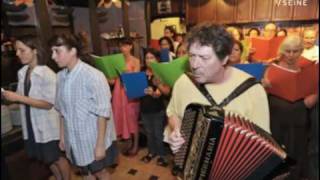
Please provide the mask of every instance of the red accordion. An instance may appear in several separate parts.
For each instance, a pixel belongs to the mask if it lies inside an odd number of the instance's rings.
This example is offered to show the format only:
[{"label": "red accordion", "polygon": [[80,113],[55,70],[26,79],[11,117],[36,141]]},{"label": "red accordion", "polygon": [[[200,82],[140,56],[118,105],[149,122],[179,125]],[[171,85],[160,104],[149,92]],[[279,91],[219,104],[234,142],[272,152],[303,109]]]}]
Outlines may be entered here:
[{"label": "red accordion", "polygon": [[181,131],[182,135],[186,141],[176,154],[174,160],[176,165],[181,169],[182,173],[183,179],[188,180],[194,180],[209,179],[215,180],[252,179],[256,180],[265,178],[278,166],[284,162],[287,156],[286,152],[274,141],[270,134],[244,118],[234,115],[225,115],[221,108],[212,106],[205,106],[190,104],[186,110],[182,122]]}]

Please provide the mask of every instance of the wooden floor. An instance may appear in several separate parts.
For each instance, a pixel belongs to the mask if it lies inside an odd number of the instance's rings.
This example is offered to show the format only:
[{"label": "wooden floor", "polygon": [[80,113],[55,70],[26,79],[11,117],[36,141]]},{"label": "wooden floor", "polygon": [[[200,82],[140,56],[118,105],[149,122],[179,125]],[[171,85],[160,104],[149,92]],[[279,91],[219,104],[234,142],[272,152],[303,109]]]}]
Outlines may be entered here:
[{"label": "wooden floor", "polygon": [[[172,161],[172,157],[170,154],[168,157],[169,161],[169,165],[166,167],[157,166],[156,161],[157,158],[155,158],[150,162],[146,164],[140,160],[143,156],[147,154],[147,149],[143,147],[135,157],[127,157],[120,154],[119,157],[119,162],[118,166],[110,171],[113,180],[173,180],[178,179],[171,175]],[[32,168],[31,173],[27,158],[23,150],[22,150],[7,158],[6,158],[8,165],[10,175],[12,180],[21,180],[21,178],[25,180],[48,180],[56,180],[51,174],[49,170],[42,166],[38,165]],[[71,180],[82,180],[83,178],[73,172]],[[29,169],[29,172],[26,171]]]}]

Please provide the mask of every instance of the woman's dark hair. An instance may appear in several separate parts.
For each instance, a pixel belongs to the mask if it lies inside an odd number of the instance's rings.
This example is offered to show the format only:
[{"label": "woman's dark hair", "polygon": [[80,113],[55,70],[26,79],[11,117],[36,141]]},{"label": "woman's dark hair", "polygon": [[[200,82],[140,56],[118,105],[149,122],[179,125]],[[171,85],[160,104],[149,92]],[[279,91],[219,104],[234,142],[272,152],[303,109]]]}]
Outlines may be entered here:
[{"label": "woman's dark hair", "polygon": [[250,28],[247,34],[249,36],[251,32],[252,31],[256,31],[259,37],[260,35],[260,30],[257,28]]},{"label": "woman's dark hair", "polygon": [[282,33],[283,31],[286,37],[287,35],[287,30],[283,28],[281,28],[281,30],[280,28],[278,32],[277,30],[277,34],[282,31]]},{"label": "woman's dark hair", "polygon": [[83,44],[82,39],[72,34],[60,34],[58,35],[54,35],[49,41],[49,45],[50,47],[55,46],[64,46],[68,49],[75,48],[77,51],[77,57],[81,57],[82,55]]},{"label": "woman's dark hair", "polygon": [[188,42],[187,48],[190,49],[191,44],[196,43],[198,43],[203,46],[210,46],[216,54],[219,59],[219,60],[223,61],[226,56],[230,55],[233,45],[233,38],[230,33],[227,32],[223,26],[211,23],[204,23],[206,24],[201,24],[197,26],[192,29],[191,30],[187,36],[187,44]]},{"label": "woman's dark hair", "polygon": [[20,41],[21,42],[33,50],[37,50],[37,64],[40,65],[47,65],[47,59],[44,55],[44,50],[39,39],[34,35],[28,34],[29,35],[24,35],[17,38],[16,41]]},{"label": "woman's dark hair", "polygon": [[133,41],[132,38],[128,37],[124,37],[126,38],[122,38],[119,43],[121,44],[119,45],[125,45],[123,44],[129,45],[133,45]]},{"label": "woman's dark hair", "polygon": [[165,40],[169,43],[169,50],[172,52],[174,52],[174,46],[172,40],[168,37],[163,36],[163,38],[162,36],[159,40],[159,44],[161,47],[161,43],[164,39]]},{"label": "woman's dark hair", "polygon": [[159,60],[160,59],[160,55],[159,51],[155,50],[157,49],[151,48],[148,48],[144,49],[144,58],[148,52],[149,53],[153,54],[156,58],[156,60]]},{"label": "woman's dark hair", "polygon": [[184,41],[186,34],[184,33],[177,33],[175,37],[175,41],[177,37],[180,36],[181,36]]},{"label": "woman's dark hair", "polygon": [[241,42],[236,40],[234,40],[234,44],[237,44],[239,47],[241,54],[243,53],[243,46]]},{"label": "woman's dark hair", "polygon": [[184,44],[180,43],[179,43],[176,49],[175,54],[177,58],[177,55],[179,48]]},{"label": "woman's dark hair", "polygon": [[153,54],[158,62],[160,58],[160,52],[153,48],[151,48],[147,47],[149,48],[145,48],[144,47],[143,52],[144,57],[143,55],[144,64],[143,62],[144,66],[142,69],[142,70],[146,70],[146,55],[149,53]]},{"label": "woman's dark hair", "polygon": [[166,29],[170,31],[173,35],[172,39],[173,38],[175,38],[176,34],[176,30],[172,27],[174,26],[165,26],[164,30],[166,30]]},{"label": "woman's dark hair", "polygon": [[83,61],[92,66],[94,66],[94,58],[91,57],[88,51],[87,51],[84,49],[88,47],[85,46],[85,43],[81,37],[77,35],[69,34],[61,34],[59,35],[54,35],[48,42],[50,47],[55,46],[64,46],[68,49],[75,48],[77,51],[77,57],[81,59]]},{"label": "woman's dark hair", "polygon": [[122,38],[119,42],[119,46],[124,45],[128,45],[132,46],[132,48],[130,52],[131,52],[132,55],[134,52],[133,39],[129,37],[124,37],[126,38]]},{"label": "woman's dark hair", "polygon": [[[178,56],[178,51],[183,45],[186,50],[187,51],[187,48],[185,43],[179,43],[176,49],[176,50],[175,54],[177,58]],[[189,52],[185,52],[187,53]]]},{"label": "woman's dark hair", "polygon": [[90,41],[88,35],[87,36],[86,31],[79,31],[81,32],[77,33],[77,37],[81,40],[82,44],[82,51],[85,53],[90,53]]}]

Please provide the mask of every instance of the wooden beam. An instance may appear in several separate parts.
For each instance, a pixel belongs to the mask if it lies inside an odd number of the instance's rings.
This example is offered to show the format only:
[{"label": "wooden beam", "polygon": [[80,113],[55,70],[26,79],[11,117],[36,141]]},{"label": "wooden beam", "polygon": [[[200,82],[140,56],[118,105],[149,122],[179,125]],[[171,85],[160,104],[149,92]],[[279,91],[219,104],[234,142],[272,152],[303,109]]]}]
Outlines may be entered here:
[{"label": "wooden beam", "polygon": [[42,42],[44,47],[48,48],[47,45],[47,43],[49,39],[52,35],[52,27],[51,22],[48,11],[47,2],[42,0],[34,0],[35,12],[36,12],[37,22],[36,31]]},{"label": "wooden beam", "polygon": [[69,6],[66,7],[68,12],[68,17],[70,29],[72,34],[75,34],[74,24],[73,13],[73,8]]},{"label": "wooden beam", "polygon": [[90,28],[92,44],[93,49],[93,53],[98,55],[102,55],[102,49],[101,44],[100,31],[97,17],[96,6],[96,2],[92,0],[88,0],[89,6],[89,12]]},{"label": "wooden beam", "polygon": [[146,0],[145,3],[145,11],[146,27],[146,35],[147,37],[146,36],[147,45],[149,45],[151,36],[151,4],[150,0]]},{"label": "wooden beam", "polygon": [[129,8],[127,4],[126,2],[125,4],[125,0],[121,0],[122,6],[122,19],[124,31],[125,37],[129,37],[130,35],[129,19],[129,14],[128,10]]},{"label": "wooden beam", "polygon": [[47,65],[51,68],[56,72],[60,70],[59,69],[57,65],[53,60],[52,62],[50,55],[51,55],[51,51],[48,45],[48,42],[51,37],[52,37],[53,33],[52,26],[48,11],[47,2],[48,1],[40,0],[34,0],[34,3],[37,20],[36,32],[40,39],[42,47],[43,47],[44,51],[45,52],[49,52],[43,54],[44,58],[45,58],[49,61],[47,61]]}]

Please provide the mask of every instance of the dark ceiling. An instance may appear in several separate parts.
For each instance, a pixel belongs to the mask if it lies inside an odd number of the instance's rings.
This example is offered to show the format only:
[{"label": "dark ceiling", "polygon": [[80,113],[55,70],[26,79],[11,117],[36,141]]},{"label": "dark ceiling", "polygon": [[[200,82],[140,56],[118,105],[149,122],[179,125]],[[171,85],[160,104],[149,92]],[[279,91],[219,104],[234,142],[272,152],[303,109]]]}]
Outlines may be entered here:
[{"label": "dark ceiling", "polygon": [[[53,0],[56,4],[61,5],[67,6],[82,7],[88,7],[88,0]],[[96,4],[97,4],[101,1],[99,0],[95,0]],[[145,1],[143,0],[128,0],[131,1]],[[110,0],[103,0],[106,2],[112,1]],[[150,0],[153,1],[157,1],[155,0]]]},{"label": "dark ceiling", "polygon": [[[88,7],[88,0],[54,0],[55,3],[59,5],[68,6],[83,7]],[[100,0],[94,0],[97,2]]]}]

